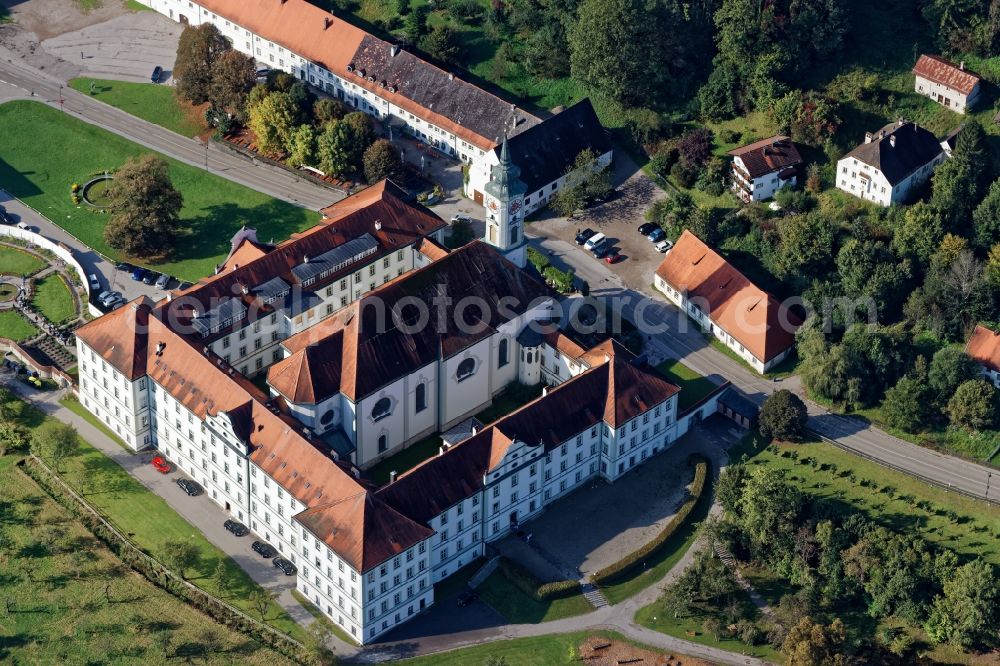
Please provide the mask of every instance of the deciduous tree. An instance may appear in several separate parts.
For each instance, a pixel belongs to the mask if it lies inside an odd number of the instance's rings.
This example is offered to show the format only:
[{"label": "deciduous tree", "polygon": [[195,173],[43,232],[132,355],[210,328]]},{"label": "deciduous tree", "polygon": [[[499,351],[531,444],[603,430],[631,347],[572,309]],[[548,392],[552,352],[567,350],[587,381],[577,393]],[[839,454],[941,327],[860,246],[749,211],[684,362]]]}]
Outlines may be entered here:
[{"label": "deciduous tree", "polygon": [[427,36],[422,39],[421,46],[425,51],[438,60],[449,63],[459,63],[462,52],[462,45],[456,30],[447,24],[441,24],[433,27]]},{"label": "deciduous tree", "polygon": [[290,140],[290,146],[286,162],[289,166],[296,167],[304,165],[311,166],[315,163],[316,143],[316,132],[312,125],[307,124],[303,124],[296,127],[293,131]]},{"label": "deciduous tree", "polygon": [[170,179],[167,162],[155,155],[145,155],[136,159],[131,159],[117,171],[107,190],[107,195],[111,217],[104,230],[104,240],[113,248],[129,256],[148,258],[168,256],[174,249],[182,232],[180,213],[183,203],[183,196],[174,187]]},{"label": "deciduous tree", "polygon": [[995,426],[1000,416],[1000,394],[995,387],[984,379],[976,379],[964,382],[959,386],[947,404],[947,412],[953,423],[968,430],[977,431],[991,428]]},{"label": "deciduous tree", "polygon": [[195,104],[202,104],[210,99],[212,84],[214,63],[221,54],[231,49],[230,44],[216,27],[211,23],[203,23],[198,26],[186,25],[179,39],[173,74],[178,94],[184,99]]},{"label": "deciduous tree", "polygon": [[768,397],[763,403],[759,416],[759,428],[762,434],[766,437],[787,441],[799,441],[805,433],[807,417],[807,410],[805,404],[797,395],[786,389],[781,389]]},{"label": "deciduous tree", "polygon": [[354,137],[349,127],[342,121],[329,123],[317,139],[317,165],[320,170],[329,175],[341,175],[351,173],[354,169],[353,157],[354,153],[353,143]]},{"label": "deciduous tree", "polygon": [[286,152],[290,148],[292,136],[295,129],[298,110],[297,105],[287,93],[281,92],[271,92],[260,103],[250,108],[247,125],[255,135],[257,148],[262,153],[268,155],[276,155]]},{"label": "deciduous tree", "polygon": [[247,99],[256,82],[256,66],[253,58],[233,49],[229,49],[220,54],[212,64],[209,99],[214,107],[224,110],[243,121],[247,116]]},{"label": "deciduous tree", "polygon": [[194,544],[187,541],[172,540],[164,543],[163,548],[164,558],[169,566],[177,571],[182,578],[187,579],[187,573],[201,563],[201,557],[199,549]]},{"label": "deciduous tree", "polygon": [[943,595],[936,598],[931,612],[924,627],[933,641],[940,643],[950,643],[968,650],[996,639],[996,630],[1000,623],[1000,579],[994,566],[980,558],[957,568],[944,582]]},{"label": "deciduous tree", "polygon": [[76,454],[79,446],[79,438],[75,428],[68,424],[55,420],[47,420],[34,430],[31,437],[31,451],[40,457],[49,459],[57,472],[61,471],[61,464],[63,460]]},{"label": "deciduous tree", "polygon": [[785,656],[787,666],[841,666],[849,663],[845,650],[847,636],[846,627],[838,617],[828,627],[814,621],[806,616],[796,625],[790,629],[782,646],[782,652]]},{"label": "deciduous tree", "polygon": [[385,139],[378,139],[365,150],[362,161],[365,178],[369,184],[375,183],[387,178],[391,179],[399,177],[403,170],[403,164],[398,149]]}]

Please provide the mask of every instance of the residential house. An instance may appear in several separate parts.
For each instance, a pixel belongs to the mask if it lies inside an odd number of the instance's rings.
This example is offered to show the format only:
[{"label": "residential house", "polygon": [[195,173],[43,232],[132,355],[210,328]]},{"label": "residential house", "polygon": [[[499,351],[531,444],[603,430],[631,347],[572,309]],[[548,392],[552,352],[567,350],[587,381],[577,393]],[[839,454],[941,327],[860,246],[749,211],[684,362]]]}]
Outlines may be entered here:
[{"label": "residential house", "polygon": [[973,359],[980,364],[983,376],[1000,390],[1000,331],[981,325],[977,325],[967,343],[965,351]]},{"label": "residential house", "polygon": [[912,70],[915,76],[915,91],[920,94],[929,97],[950,110],[963,114],[974,106],[979,98],[982,90],[982,80],[978,75],[966,69],[963,60],[957,65],[938,56],[922,54]]},{"label": "residential house", "polygon": [[731,185],[735,194],[745,203],[769,199],[782,187],[793,186],[797,183],[803,161],[794,143],[786,136],[778,135],[729,151],[729,155],[733,157],[731,168]]},{"label": "residential house", "polygon": [[706,331],[714,336],[761,374],[766,373],[787,357],[794,348],[795,331],[802,321],[772,295],[760,289],[690,231],[685,230],[659,266],[654,277],[654,286]]},{"label": "residential house", "polygon": [[931,176],[935,168],[946,159],[946,154],[939,142],[932,133],[914,123],[901,120],[890,124],[875,132],[866,134],[865,142],[848,153],[837,162],[836,183],[837,188],[862,199],[886,206],[907,201]]}]

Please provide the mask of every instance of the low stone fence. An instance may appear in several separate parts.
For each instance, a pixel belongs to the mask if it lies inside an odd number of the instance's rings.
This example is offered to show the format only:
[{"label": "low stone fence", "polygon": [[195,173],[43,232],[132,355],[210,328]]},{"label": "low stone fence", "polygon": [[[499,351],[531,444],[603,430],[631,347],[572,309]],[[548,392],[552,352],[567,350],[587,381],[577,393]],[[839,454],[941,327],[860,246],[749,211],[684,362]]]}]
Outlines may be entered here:
[{"label": "low stone fence", "polygon": [[74,381],[72,377],[57,367],[40,364],[16,342],[6,338],[0,337],[0,355],[10,354],[26,366],[37,372],[41,378],[55,381],[61,387],[74,387]]}]

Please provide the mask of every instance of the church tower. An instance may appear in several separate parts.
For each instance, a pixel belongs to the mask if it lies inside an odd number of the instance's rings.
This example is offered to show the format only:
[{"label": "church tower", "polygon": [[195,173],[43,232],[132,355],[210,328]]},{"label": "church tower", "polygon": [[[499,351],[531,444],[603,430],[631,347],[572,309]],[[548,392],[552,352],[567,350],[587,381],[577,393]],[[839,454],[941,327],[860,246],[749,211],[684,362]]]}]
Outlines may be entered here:
[{"label": "church tower", "polygon": [[523,225],[524,197],[527,187],[519,178],[520,170],[511,160],[509,153],[508,142],[506,135],[503,140],[499,164],[491,168],[490,180],[485,186],[484,206],[486,210],[486,222],[485,241],[502,252],[506,258],[519,267],[524,268],[526,264],[526,250]]}]

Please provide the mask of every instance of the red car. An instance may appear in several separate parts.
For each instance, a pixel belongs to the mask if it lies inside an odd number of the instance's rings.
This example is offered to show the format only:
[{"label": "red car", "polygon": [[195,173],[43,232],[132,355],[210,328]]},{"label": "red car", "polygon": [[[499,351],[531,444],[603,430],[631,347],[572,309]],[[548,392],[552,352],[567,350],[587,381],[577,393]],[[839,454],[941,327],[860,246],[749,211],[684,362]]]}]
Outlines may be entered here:
[{"label": "red car", "polygon": [[155,456],[151,461],[151,465],[158,471],[163,474],[167,474],[171,471],[171,467],[163,457],[159,456]]},{"label": "red car", "polygon": [[623,260],[623,256],[617,253],[612,253],[605,257],[605,261],[609,264],[613,264],[617,263],[622,260]]}]

